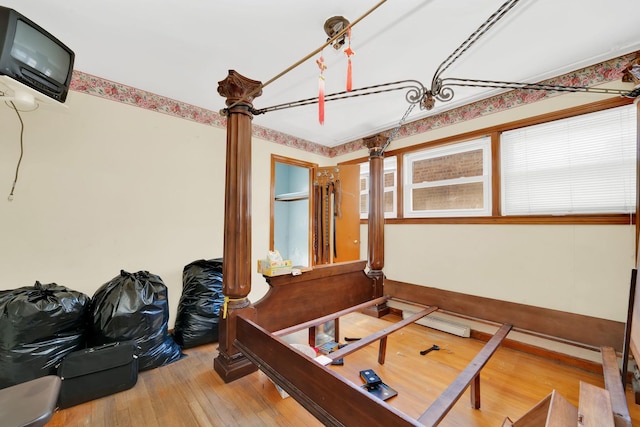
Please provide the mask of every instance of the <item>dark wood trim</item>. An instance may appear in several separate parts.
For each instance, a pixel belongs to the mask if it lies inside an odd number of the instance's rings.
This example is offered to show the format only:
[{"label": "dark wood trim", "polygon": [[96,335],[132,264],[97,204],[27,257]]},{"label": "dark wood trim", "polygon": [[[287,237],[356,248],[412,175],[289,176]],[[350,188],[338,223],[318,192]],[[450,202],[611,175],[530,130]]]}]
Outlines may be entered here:
[{"label": "dark wood trim", "polygon": [[[568,365],[582,369],[586,371],[598,374],[602,374],[602,364],[593,361],[580,358],[579,357],[537,346],[512,339],[505,339],[502,344],[502,347],[511,349],[534,355]],[[491,338],[491,334],[484,332],[475,330],[471,330],[470,338],[486,341]]]},{"label": "dark wood trim", "polygon": [[[629,225],[635,223],[635,214],[601,214],[597,215],[566,215],[562,216],[542,215],[520,216],[477,217],[447,217],[425,218],[389,218],[385,219],[385,224],[499,224],[542,225],[564,224],[587,225]],[[366,224],[367,219],[361,219],[361,224]]]},{"label": "dark wood trim", "polygon": [[624,334],[624,323],[610,320],[527,305],[481,297],[424,286],[405,283],[387,279],[385,283],[385,292],[392,297],[426,306],[437,306],[442,310],[465,317],[473,318],[498,324],[509,323],[513,325],[515,330],[537,334],[543,337],[593,349],[597,349],[603,346],[610,346],[618,351],[622,351]]},{"label": "dark wood trim", "polygon": [[[276,163],[279,163],[308,169],[309,184],[308,195],[309,204],[308,211],[308,217],[313,218],[313,212],[314,194],[313,190],[314,172],[318,167],[317,163],[313,163],[283,156],[271,153],[270,191],[270,211],[269,250],[274,250],[275,232],[274,234],[275,225],[275,202],[276,196],[275,192],[276,174]],[[310,221],[308,233],[308,266],[313,265],[313,229]]]}]

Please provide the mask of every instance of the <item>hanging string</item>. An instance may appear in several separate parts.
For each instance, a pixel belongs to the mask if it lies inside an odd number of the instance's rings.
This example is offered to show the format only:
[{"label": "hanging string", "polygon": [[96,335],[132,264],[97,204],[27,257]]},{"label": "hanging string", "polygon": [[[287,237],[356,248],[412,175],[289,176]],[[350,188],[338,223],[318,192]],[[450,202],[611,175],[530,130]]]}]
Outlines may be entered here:
[{"label": "hanging string", "polygon": [[319,121],[320,125],[324,125],[324,106],[325,102],[324,98],[325,94],[325,82],[324,71],[327,67],[324,62],[324,58],[322,52],[320,58],[316,62],[320,70],[318,82],[318,107]]},{"label": "hanging string", "polygon": [[346,91],[349,92],[352,90],[352,63],[351,58],[355,53],[351,47],[351,28],[349,28],[347,33],[348,45],[344,52],[346,54],[348,62],[347,67]]},{"label": "hanging string", "polygon": [[19,171],[24,152],[23,136],[24,132],[24,123],[21,116],[19,111],[15,104],[11,100],[10,102],[11,106],[15,111],[19,119],[21,125],[20,136],[20,154],[19,159],[16,166],[14,179],[10,193],[7,199],[11,202],[14,198],[14,192],[18,179]]}]

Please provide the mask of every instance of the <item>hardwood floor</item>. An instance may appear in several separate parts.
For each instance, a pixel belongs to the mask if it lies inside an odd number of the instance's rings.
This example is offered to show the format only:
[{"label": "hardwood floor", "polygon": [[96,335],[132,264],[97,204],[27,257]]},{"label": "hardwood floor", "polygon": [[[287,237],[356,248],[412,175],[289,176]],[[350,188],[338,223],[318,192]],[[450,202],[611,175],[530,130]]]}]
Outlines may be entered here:
[{"label": "hardwood floor", "polygon": [[[260,371],[226,385],[213,370],[213,360],[217,353],[217,343],[186,350],[188,357],[169,365],[140,373],[137,385],[130,390],[56,412],[48,427],[94,426],[115,427],[138,427],[279,426],[318,426],[322,424],[291,398],[282,398],[271,381]],[[344,366],[331,366],[334,370],[355,384],[361,384],[358,371],[372,368],[383,381],[398,391],[398,396],[386,401],[412,418],[418,418],[485,344],[471,338],[462,338],[413,324],[389,336],[385,365],[377,365],[378,344],[370,345],[344,359]],[[603,376],[511,349],[500,347],[481,373],[481,410],[471,409],[468,389],[439,426],[501,426],[506,416],[516,420],[555,389],[559,393],[577,407],[580,381],[604,388]],[[355,312],[342,318],[340,325],[341,337],[363,337],[381,329],[399,318],[392,315],[378,320]],[[635,405],[631,392],[627,386],[627,399],[634,425],[640,425],[640,406]],[[423,356],[418,353],[434,344],[441,348]]]}]

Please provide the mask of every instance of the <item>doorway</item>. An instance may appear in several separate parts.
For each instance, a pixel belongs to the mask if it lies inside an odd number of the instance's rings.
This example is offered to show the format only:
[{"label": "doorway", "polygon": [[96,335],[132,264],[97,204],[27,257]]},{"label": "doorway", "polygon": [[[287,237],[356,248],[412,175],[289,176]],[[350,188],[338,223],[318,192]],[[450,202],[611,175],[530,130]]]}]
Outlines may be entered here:
[{"label": "doorway", "polygon": [[305,268],[323,264],[360,260],[359,178],[359,165],[343,165],[319,168],[317,164],[272,154],[271,159],[271,205],[270,250],[277,250],[283,259],[291,260],[293,266]]},{"label": "doorway", "polygon": [[291,260],[293,265],[299,267],[310,267],[311,263],[310,190],[315,164],[276,155],[272,155],[271,163],[272,187],[271,237],[270,250],[278,250],[283,259]]}]

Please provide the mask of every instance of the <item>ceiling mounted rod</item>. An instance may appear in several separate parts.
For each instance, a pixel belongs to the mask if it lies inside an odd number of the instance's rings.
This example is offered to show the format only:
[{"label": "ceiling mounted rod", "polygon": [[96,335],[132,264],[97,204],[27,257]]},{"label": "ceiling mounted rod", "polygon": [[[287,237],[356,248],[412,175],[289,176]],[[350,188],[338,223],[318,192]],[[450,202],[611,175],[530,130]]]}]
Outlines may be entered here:
[{"label": "ceiling mounted rod", "polygon": [[[416,80],[404,80],[359,88],[325,95],[325,102],[344,99],[383,93],[401,90],[407,90],[405,97],[407,102],[414,105],[420,103],[424,97],[426,90],[422,83]],[[318,97],[314,97],[258,109],[251,110],[253,114],[257,115],[269,112],[307,105],[317,104],[319,100]]]},{"label": "ceiling mounted rod", "polygon": [[591,87],[583,86],[568,86],[552,84],[538,83],[523,83],[499,81],[468,79],[448,78],[441,81],[443,86],[478,87],[504,89],[538,90],[547,91],[570,92],[583,92],[605,94],[615,94],[629,97],[632,92],[628,90]]},{"label": "ceiling mounted rod", "polygon": [[496,23],[512,8],[517,4],[519,0],[508,0],[495,12],[474,32],[444,61],[440,64],[436,71],[432,80],[432,89],[441,74],[450,66],[465,52],[474,44]]},{"label": "ceiling mounted rod", "polygon": [[[405,80],[365,87],[347,92],[341,92],[325,95],[325,101],[340,100],[360,96],[365,96],[404,89],[408,89],[405,98],[410,105],[397,126],[393,131],[385,147],[397,133],[415,106],[419,105],[422,110],[430,110],[434,108],[436,100],[443,101],[450,101],[454,95],[453,86],[481,87],[503,89],[553,91],[562,92],[574,92],[604,94],[615,94],[630,98],[640,97],[640,84],[631,90],[595,88],[580,86],[568,86],[540,83],[526,83],[486,80],[451,78],[441,79],[441,74],[446,70],[465,52],[496,23],[517,4],[519,0],[508,0],[495,12],[450,55],[446,60],[441,63],[433,77],[430,90],[426,88],[422,83],[416,80]],[[251,111],[255,114],[262,114],[273,111],[318,103],[319,98],[309,98],[301,100],[277,105]],[[640,82],[640,59],[636,59],[627,68],[622,81]],[[328,40],[327,44],[331,43],[363,18],[366,14],[349,25],[334,37]],[[633,75],[627,78],[626,74]],[[412,84],[402,86],[407,83]]]},{"label": "ceiling mounted rod", "polygon": [[[454,92],[451,86],[464,87],[476,87],[502,89],[547,91],[620,95],[624,97],[635,98],[640,95],[638,87],[632,90],[590,87],[584,86],[569,86],[540,83],[526,83],[488,80],[449,78],[441,80],[441,92],[450,94],[449,98],[438,98],[442,101],[447,101],[453,98]],[[405,99],[411,105],[410,112],[418,103],[421,109],[433,109],[424,104],[429,92],[423,84],[416,80],[404,80],[354,89],[350,92],[344,91],[325,95],[325,102],[352,98],[402,90],[406,90]],[[258,115],[270,112],[303,106],[316,104],[320,101],[317,97],[313,97],[252,110],[253,114]],[[404,119],[406,120],[406,113]]]},{"label": "ceiling mounted rod", "polygon": [[433,76],[430,89],[427,92],[423,101],[423,109],[431,110],[435,105],[435,100],[448,101],[453,98],[453,90],[447,87],[442,87],[442,81],[440,77],[444,71],[448,68],[464,53],[474,44],[509,11],[517,4],[519,0],[508,0],[484,22],[444,61],[439,66]]}]

